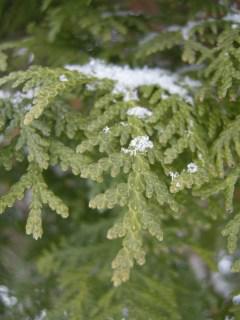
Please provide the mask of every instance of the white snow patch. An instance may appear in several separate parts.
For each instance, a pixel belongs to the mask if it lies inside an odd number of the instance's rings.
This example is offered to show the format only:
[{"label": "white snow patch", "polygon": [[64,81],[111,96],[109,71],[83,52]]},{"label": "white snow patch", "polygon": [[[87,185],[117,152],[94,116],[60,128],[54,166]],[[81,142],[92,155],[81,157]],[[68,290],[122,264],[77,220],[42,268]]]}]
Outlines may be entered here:
[{"label": "white snow patch", "polygon": [[215,20],[211,18],[208,19],[195,21],[189,21],[185,26],[177,25],[173,25],[169,27],[166,28],[166,31],[172,32],[176,32],[177,31],[181,32],[182,36],[184,40],[188,40],[190,35],[191,30],[195,27],[199,25],[200,25],[205,22],[210,22]]},{"label": "white snow patch", "polygon": [[143,119],[151,116],[153,112],[148,109],[140,106],[136,106],[136,107],[131,108],[127,110],[127,115],[132,116],[134,116],[140,119]]},{"label": "white snow patch", "polygon": [[68,79],[63,73],[61,76],[60,74],[59,80],[62,82],[67,82],[68,80]]},{"label": "white snow patch", "polygon": [[10,307],[14,306],[17,302],[17,298],[11,295],[9,290],[6,286],[2,285],[0,285],[0,299],[2,302],[6,307]]},{"label": "white snow patch", "polygon": [[231,272],[232,262],[232,257],[227,255],[223,256],[219,261],[218,264],[218,268],[221,273],[226,275],[230,273]]},{"label": "white snow patch", "polygon": [[188,91],[179,84],[178,85],[179,78],[177,73],[171,73],[164,69],[158,68],[150,68],[146,66],[142,68],[137,68],[133,69],[126,65],[121,66],[119,65],[108,64],[101,60],[95,59],[91,59],[88,64],[82,65],[65,65],[65,69],[72,71],[76,71],[83,74],[100,79],[110,79],[116,82],[113,92],[122,94],[126,100],[134,99],[132,100],[138,99],[136,91],[138,87],[145,85],[155,85],[159,86],[165,90],[170,94],[176,94],[180,96],[184,99],[189,99]]},{"label": "white snow patch", "polygon": [[228,282],[230,281],[226,281],[224,277],[223,277],[221,273],[217,272],[213,272],[211,275],[211,281],[216,292],[217,292],[222,296],[226,298],[231,294],[232,290],[232,285]]},{"label": "white snow patch", "polygon": [[224,17],[223,18],[224,21],[232,22],[238,24],[240,24],[240,13],[230,13],[228,14]]},{"label": "white snow patch", "polygon": [[178,177],[179,175],[179,173],[177,172],[169,172],[169,174],[172,180]]},{"label": "white snow patch", "polygon": [[184,84],[192,88],[197,88],[201,86],[201,82],[197,80],[193,79],[188,76],[185,76],[183,80]]},{"label": "white snow patch", "polygon": [[187,166],[187,171],[190,173],[196,173],[198,170],[198,166],[194,163],[189,163]]},{"label": "white snow patch", "polygon": [[110,130],[111,129],[107,126],[103,128],[103,132],[106,133],[108,133]]},{"label": "white snow patch", "polygon": [[240,304],[240,294],[233,296],[232,300],[233,304],[238,305]]},{"label": "white snow patch", "polygon": [[[184,39],[184,40],[188,40],[190,35],[191,30],[195,27],[202,24],[203,23],[208,22],[212,22],[217,21],[219,20],[212,18],[208,18],[210,19],[204,19],[196,21],[190,21],[184,26],[174,25],[167,28],[166,27],[166,31],[173,32],[179,31],[181,32]],[[221,20],[231,22],[236,24],[240,24],[240,13],[228,13],[228,14],[221,19]],[[232,27],[235,28],[237,27]]]},{"label": "white snow patch", "polygon": [[5,90],[0,90],[0,99],[7,100],[11,101],[13,104],[20,104],[24,99],[28,99],[30,100],[34,98],[36,94],[37,90],[38,89],[31,89],[25,92],[18,91],[16,92],[12,92]]},{"label": "white snow patch", "polygon": [[131,141],[128,148],[123,148],[121,149],[123,153],[129,154],[131,155],[135,155],[138,153],[145,153],[148,149],[152,149],[153,147],[153,143],[149,138],[148,136],[139,136],[137,137],[136,137],[132,140]]},{"label": "white snow patch", "polygon": [[124,101],[138,100],[138,94],[136,89],[133,89],[129,87],[127,87],[121,83],[116,83],[116,84],[113,90],[113,94],[123,94],[124,98]]},{"label": "white snow patch", "polygon": [[[179,31],[181,33],[184,40],[188,40],[192,29],[197,26],[207,22],[221,21],[221,20],[229,22],[235,23],[236,25],[233,24],[232,27],[233,29],[237,28],[237,23],[238,24],[240,24],[240,13],[237,11],[233,12],[233,8],[231,8],[231,12],[226,15],[219,20],[213,18],[203,19],[195,21],[189,21],[186,25],[180,26],[182,25],[175,25],[167,26],[164,31],[171,32],[175,32]],[[141,40],[140,44],[143,44],[148,42],[152,40],[159,35],[157,34],[159,33],[150,33],[149,35],[145,37]]]},{"label": "white snow patch", "polygon": [[191,31],[194,27],[199,25],[202,22],[190,21],[185,25],[185,26],[181,28],[181,32],[184,39],[187,40],[189,39],[189,36]]},{"label": "white snow patch", "polygon": [[194,101],[192,97],[190,96],[189,96],[185,98],[185,101],[190,104],[193,105],[194,103]]},{"label": "white snow patch", "polygon": [[14,93],[14,94],[10,96],[10,99],[13,104],[19,104],[25,99],[30,99],[30,100],[34,98],[36,94],[37,89],[31,89],[26,92],[22,92],[18,91]]}]

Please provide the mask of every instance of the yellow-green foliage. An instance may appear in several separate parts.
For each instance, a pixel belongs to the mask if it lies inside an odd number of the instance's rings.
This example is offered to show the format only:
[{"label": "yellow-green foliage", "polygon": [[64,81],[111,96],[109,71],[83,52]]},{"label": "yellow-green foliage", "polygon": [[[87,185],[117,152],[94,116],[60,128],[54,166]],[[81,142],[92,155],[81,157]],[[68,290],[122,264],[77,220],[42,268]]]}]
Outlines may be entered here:
[{"label": "yellow-green foliage", "polygon": [[[139,87],[140,101],[124,101],[123,96],[112,93],[113,82],[106,79],[100,80],[74,71],[37,67],[33,67],[25,71],[14,72],[1,79],[1,85],[10,83],[12,88],[22,87],[23,92],[33,91],[33,97],[26,97],[18,103],[19,112],[14,110],[15,100],[5,101],[6,106],[10,102],[12,129],[18,131],[6,148],[2,157],[7,157],[4,162],[7,169],[12,168],[8,162],[18,160],[17,156],[19,152],[30,164],[29,170],[1,201],[2,213],[6,207],[13,205],[16,199],[22,198],[26,189],[31,189],[32,198],[26,230],[36,238],[42,235],[41,217],[42,205],[46,203],[61,216],[67,216],[67,208],[48,190],[41,173],[52,165],[59,165],[63,171],[70,170],[76,175],[102,183],[108,174],[112,177],[113,184],[103,193],[90,200],[90,208],[110,209],[116,206],[124,207],[116,224],[108,231],[108,239],[123,238],[122,247],[112,264],[114,270],[113,281],[116,286],[127,280],[135,261],[141,265],[145,262],[144,236],[145,230],[162,242],[164,230],[161,221],[170,215],[178,219],[181,212],[181,206],[171,193],[177,193],[187,189],[194,189],[194,194],[207,197],[213,194],[224,190],[226,197],[226,208],[231,211],[234,188],[239,175],[239,169],[232,174],[224,168],[224,162],[230,167],[236,165],[234,160],[239,154],[237,138],[238,124],[238,117],[229,120],[217,137],[213,140],[219,121],[218,115],[209,119],[212,128],[208,138],[198,114],[200,108],[195,108],[181,97],[174,95],[162,98],[164,93],[161,88],[147,85]],[[73,111],[66,101],[76,89],[85,97],[86,84],[92,84],[94,80],[102,85],[96,85],[93,107],[86,105],[84,112]],[[145,118],[128,115],[128,110],[140,103],[146,105],[152,114]],[[131,142],[140,137],[148,137],[151,146],[142,152],[137,150],[131,150]],[[3,133],[9,131],[7,120],[1,129]],[[9,117],[7,108],[5,113],[3,108],[3,121]],[[215,183],[217,176],[221,178],[225,176],[224,180]],[[192,164],[197,170],[189,170]],[[161,207],[162,213],[158,214]],[[213,187],[207,186],[213,183]],[[62,76],[65,81],[61,81]]]}]

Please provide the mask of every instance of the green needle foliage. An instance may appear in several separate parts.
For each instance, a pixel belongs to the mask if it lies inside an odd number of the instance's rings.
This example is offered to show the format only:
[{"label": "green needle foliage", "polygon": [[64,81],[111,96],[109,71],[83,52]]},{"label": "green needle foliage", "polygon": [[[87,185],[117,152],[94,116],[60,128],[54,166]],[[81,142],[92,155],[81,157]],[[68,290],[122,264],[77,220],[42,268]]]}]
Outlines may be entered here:
[{"label": "green needle foliage", "polygon": [[[240,91],[240,8],[239,1],[178,1],[152,0],[148,3],[139,0],[109,1],[101,0],[33,1],[24,0],[9,4],[6,0],[0,7],[2,41],[0,45],[0,194],[1,232],[6,253],[0,255],[0,319],[101,320],[143,320],[240,319],[239,275],[240,267],[239,235],[240,229],[239,181],[240,175]],[[10,261],[6,256],[15,248],[21,248],[13,260],[16,266],[9,269]],[[22,229],[25,224],[26,234],[40,241],[25,240]],[[20,7],[20,17],[9,27]],[[63,221],[53,215],[52,210],[63,218],[71,217]],[[21,275],[16,274],[18,267],[26,271]],[[31,295],[33,286],[38,289],[35,296]],[[19,243],[6,239],[21,239]]]}]

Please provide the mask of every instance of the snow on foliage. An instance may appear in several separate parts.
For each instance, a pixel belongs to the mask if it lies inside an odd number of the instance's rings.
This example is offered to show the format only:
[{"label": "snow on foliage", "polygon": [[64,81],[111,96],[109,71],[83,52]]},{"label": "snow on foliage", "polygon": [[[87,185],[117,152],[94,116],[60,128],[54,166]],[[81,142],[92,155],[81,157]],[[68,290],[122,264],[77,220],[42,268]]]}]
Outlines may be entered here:
[{"label": "snow on foliage", "polygon": [[177,172],[169,172],[169,174],[172,180],[178,177],[179,175],[179,173]]},{"label": "snow on foliage", "polygon": [[231,271],[232,264],[233,260],[232,262],[232,257],[227,255],[224,256],[220,259],[218,263],[218,267],[219,271],[223,274],[229,274]]},{"label": "snow on foliage", "polygon": [[17,302],[17,298],[13,296],[10,294],[10,290],[5,286],[4,285],[0,285],[0,299],[3,304],[7,307],[10,307],[14,306]]},{"label": "snow on foliage", "polygon": [[153,144],[151,140],[150,140],[148,136],[139,136],[137,137],[136,137],[132,140],[131,141],[128,148],[122,148],[122,152],[128,154],[132,155],[136,155],[138,153],[145,153],[148,149],[152,149],[153,148]]},{"label": "snow on foliage", "polygon": [[137,94],[136,89],[141,86],[146,85],[156,85],[164,89],[170,94],[174,94],[178,95],[187,100],[190,98],[185,88],[178,84],[179,78],[178,74],[174,73],[171,73],[164,69],[158,68],[150,68],[146,66],[142,68],[131,68],[127,65],[118,65],[108,64],[101,60],[95,59],[91,59],[87,64],[83,65],[66,65],[65,67],[67,70],[76,71],[89,76],[95,77],[99,79],[110,79],[116,82],[114,89],[114,93],[118,93],[123,94],[125,100],[137,100]]},{"label": "snow on foliage", "polygon": [[152,113],[149,109],[139,106],[138,106],[131,108],[127,110],[127,115],[132,116],[134,116],[138,118],[143,119],[147,117],[149,117],[153,114]]},{"label": "snow on foliage", "polygon": [[188,76],[185,76],[183,80],[184,84],[189,87],[193,88],[197,88],[201,86],[201,82],[197,80],[193,79]]},{"label": "snow on foliage", "polygon": [[[164,29],[169,32],[180,32],[182,35],[183,39],[187,41],[189,39],[192,29],[206,22],[213,22],[218,20],[214,18],[206,18],[208,19],[203,19],[194,21],[190,21],[185,25],[174,25],[168,26]],[[221,18],[222,21],[231,22],[235,24],[240,24],[240,13],[238,12],[234,12],[234,11],[229,13],[225,16]],[[140,45],[148,42],[152,40],[159,35],[155,32],[153,33],[153,32],[146,36],[140,41]],[[233,28],[237,28],[237,25],[233,25]]]},{"label": "snow on foliage", "polygon": [[196,173],[198,170],[198,166],[194,163],[189,163],[187,166],[187,171],[190,173]]},{"label": "snow on foliage", "polygon": [[230,13],[226,15],[223,19],[224,20],[230,22],[237,23],[235,24],[240,24],[240,13]]},{"label": "snow on foliage", "polygon": [[240,294],[233,296],[232,300],[233,304],[238,305],[240,304]]},{"label": "snow on foliage", "polygon": [[108,133],[110,130],[111,129],[107,126],[103,128],[103,132],[106,133]]},{"label": "snow on foliage", "polygon": [[61,82],[65,82],[69,80],[68,79],[63,73],[62,75],[60,75],[59,79]]},{"label": "snow on foliage", "polygon": [[19,104],[25,99],[27,99],[32,100],[35,96],[37,92],[37,89],[31,89],[25,92],[22,92],[18,91],[14,93],[11,92],[6,90],[0,90],[0,99],[5,100],[9,100],[14,104]]},{"label": "snow on foliage", "polygon": [[193,21],[189,21],[185,26],[181,28],[181,32],[184,40],[188,40],[189,38],[190,33],[191,31],[194,27],[199,25],[200,23],[201,22]]}]

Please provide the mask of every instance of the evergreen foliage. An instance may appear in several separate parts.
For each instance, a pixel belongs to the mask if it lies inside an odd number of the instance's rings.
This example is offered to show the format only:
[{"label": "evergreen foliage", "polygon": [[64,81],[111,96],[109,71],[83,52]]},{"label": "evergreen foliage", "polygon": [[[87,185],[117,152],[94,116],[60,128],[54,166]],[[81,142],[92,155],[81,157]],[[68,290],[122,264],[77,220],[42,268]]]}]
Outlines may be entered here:
[{"label": "evergreen foliage", "polygon": [[[13,21],[19,7],[27,9],[30,1],[25,0],[9,4],[5,0],[0,7],[3,27],[1,32],[3,40],[0,45],[0,158],[1,174],[0,193],[1,231],[5,240],[11,222],[16,221],[10,231],[23,241],[21,259],[28,266],[23,277],[12,276],[7,281],[1,274],[9,274],[9,261],[0,255],[0,281],[12,288],[18,300],[10,299],[10,294],[0,282],[0,313],[3,319],[64,319],[75,320],[90,319],[171,320],[190,319],[240,319],[239,273],[240,267],[239,251],[240,209],[239,201],[240,119],[239,111],[240,55],[240,1],[179,1],[151,0],[148,5],[143,1],[54,0],[35,1],[8,30],[7,26]],[[234,275],[228,270],[221,273],[221,254],[229,259]],[[45,291],[31,298],[31,282]],[[23,240],[23,221],[28,235],[41,241]],[[13,251],[15,242],[3,245]],[[49,211],[54,211],[63,218],[70,218],[63,221]]]}]

